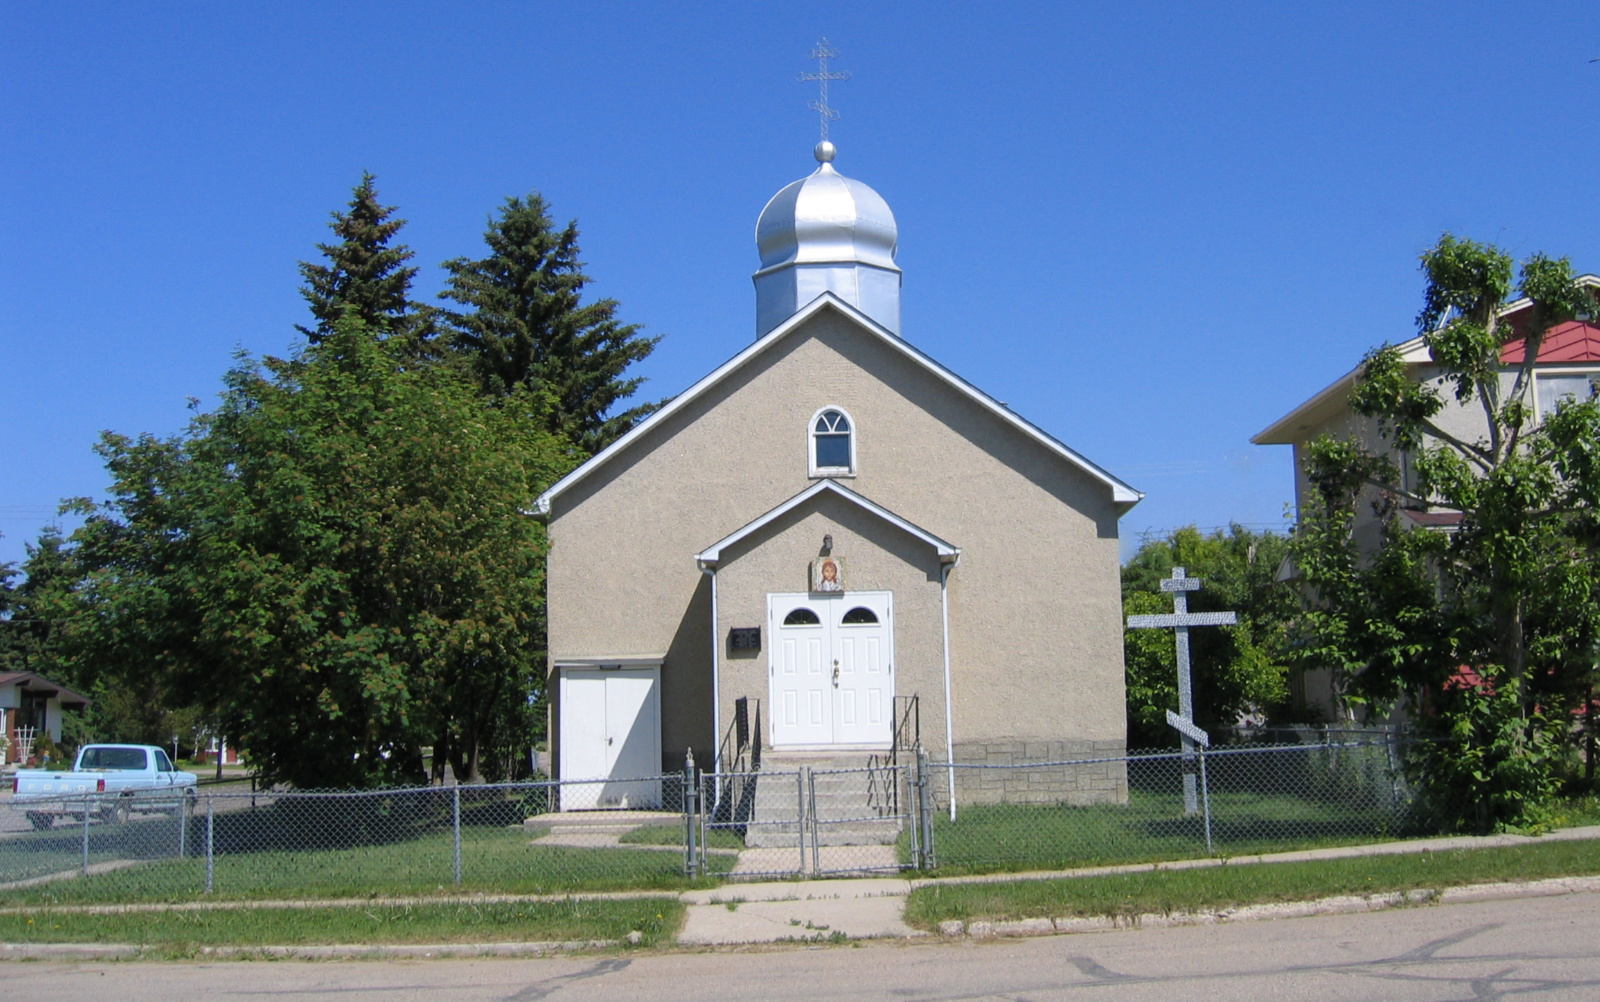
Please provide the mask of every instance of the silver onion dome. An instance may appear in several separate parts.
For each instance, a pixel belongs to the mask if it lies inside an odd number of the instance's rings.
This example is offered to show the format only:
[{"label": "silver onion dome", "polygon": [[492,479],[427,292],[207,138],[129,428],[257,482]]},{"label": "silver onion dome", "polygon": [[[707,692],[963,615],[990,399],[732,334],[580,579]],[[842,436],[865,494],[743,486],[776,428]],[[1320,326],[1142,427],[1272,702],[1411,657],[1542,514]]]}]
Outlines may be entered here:
[{"label": "silver onion dome", "polygon": [[836,150],[826,140],[814,150],[819,166],[814,173],[785,187],[772,198],[759,216],[756,236],[761,265],[754,277],[757,292],[758,336],[770,331],[825,291],[833,293],[891,331],[899,333],[900,270],[895,264],[898,231],[894,215],[882,197],[866,184],[839,174],[832,165]]}]

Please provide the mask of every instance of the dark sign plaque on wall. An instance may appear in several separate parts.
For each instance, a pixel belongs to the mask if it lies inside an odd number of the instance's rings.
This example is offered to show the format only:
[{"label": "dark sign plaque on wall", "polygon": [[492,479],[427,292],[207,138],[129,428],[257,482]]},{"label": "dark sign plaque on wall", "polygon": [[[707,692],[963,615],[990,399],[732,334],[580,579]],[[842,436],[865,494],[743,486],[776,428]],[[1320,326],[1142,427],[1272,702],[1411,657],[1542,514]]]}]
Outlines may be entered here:
[{"label": "dark sign plaque on wall", "polygon": [[730,648],[735,651],[757,651],[761,649],[760,627],[753,627],[749,628],[730,628]]}]

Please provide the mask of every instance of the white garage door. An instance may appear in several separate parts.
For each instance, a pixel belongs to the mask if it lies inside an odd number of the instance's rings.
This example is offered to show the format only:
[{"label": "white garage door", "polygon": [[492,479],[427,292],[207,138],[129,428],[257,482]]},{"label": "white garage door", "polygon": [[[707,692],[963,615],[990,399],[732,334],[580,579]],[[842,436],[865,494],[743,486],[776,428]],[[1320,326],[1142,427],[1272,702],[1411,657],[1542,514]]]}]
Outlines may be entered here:
[{"label": "white garage door", "polygon": [[647,809],[661,806],[660,759],[659,668],[564,667],[560,669],[560,779],[587,781],[562,786],[562,809],[630,808]]}]

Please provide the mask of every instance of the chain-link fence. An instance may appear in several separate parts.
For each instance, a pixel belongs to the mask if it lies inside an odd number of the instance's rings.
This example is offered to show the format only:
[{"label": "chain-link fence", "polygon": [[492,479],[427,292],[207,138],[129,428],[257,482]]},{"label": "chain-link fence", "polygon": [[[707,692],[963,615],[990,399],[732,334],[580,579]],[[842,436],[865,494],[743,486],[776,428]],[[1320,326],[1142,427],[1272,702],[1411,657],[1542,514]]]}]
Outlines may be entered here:
[{"label": "chain-link fence", "polygon": [[1208,855],[1237,855],[1402,836],[1428,827],[1414,808],[1393,736],[1335,741],[1327,734],[1317,743],[1152,753],[1046,762],[929,762],[921,753],[866,760],[865,766],[670,774],[626,780],[539,782],[324,793],[222,787],[35,799],[0,797],[0,903],[174,900],[209,894],[235,898],[320,898],[423,895],[454,891],[531,894],[682,887],[694,881],[924,871],[940,872],[1048,869]]},{"label": "chain-link fence", "polygon": [[933,821],[932,849],[940,872],[1065,868],[1210,855],[1233,856],[1398,837],[1427,829],[1427,819],[1417,815],[1395,741],[1382,735],[1378,740],[1323,741],[1315,744],[1227,747],[1050,762],[1004,763],[941,763],[931,767],[938,808]]},{"label": "chain-link fence", "polygon": [[675,887],[694,877],[730,871],[737,852],[695,844],[686,807],[695,784],[682,773],[618,781],[513,783],[339,792],[233,791],[226,788],[0,800],[0,901],[115,901],[183,898],[203,894],[249,898],[354,897],[427,894],[456,889],[497,893],[533,893]]}]

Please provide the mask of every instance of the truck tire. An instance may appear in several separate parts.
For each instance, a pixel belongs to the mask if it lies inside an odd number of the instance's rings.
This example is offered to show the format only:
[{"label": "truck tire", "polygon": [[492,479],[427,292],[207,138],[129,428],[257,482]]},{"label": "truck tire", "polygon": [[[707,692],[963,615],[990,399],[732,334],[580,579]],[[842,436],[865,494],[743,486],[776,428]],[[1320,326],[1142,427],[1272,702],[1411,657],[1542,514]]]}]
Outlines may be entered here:
[{"label": "truck tire", "polygon": [[36,811],[27,811],[26,816],[31,825],[34,830],[45,830],[49,829],[53,826],[54,816],[47,813]]},{"label": "truck tire", "polygon": [[106,824],[122,824],[127,822],[130,814],[129,805],[126,797],[119,797],[114,803],[101,807],[99,813],[102,822]]}]

